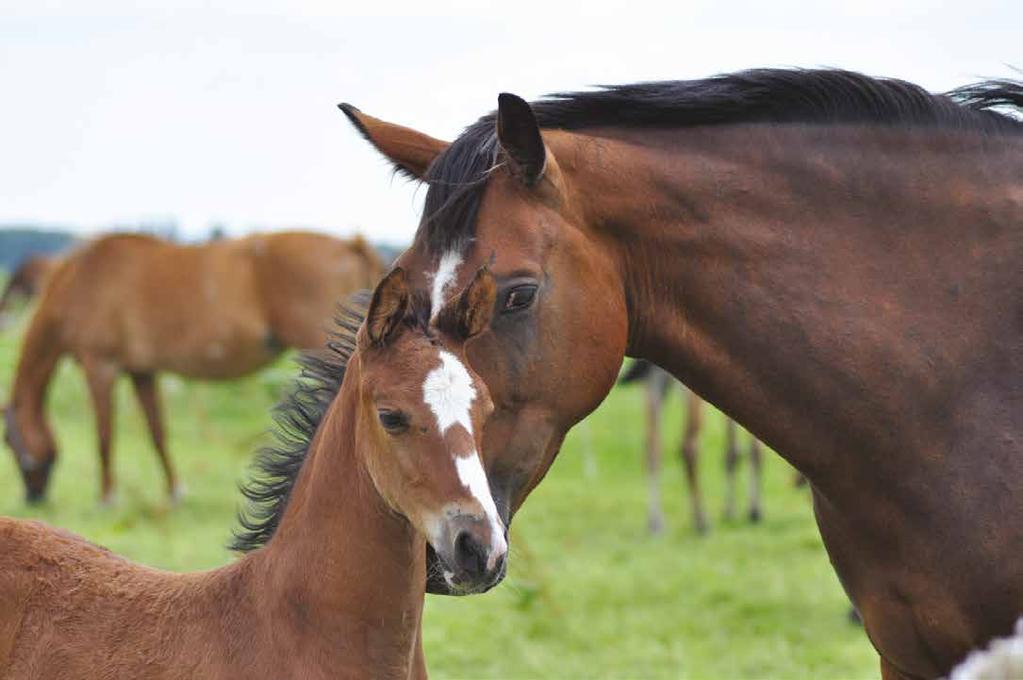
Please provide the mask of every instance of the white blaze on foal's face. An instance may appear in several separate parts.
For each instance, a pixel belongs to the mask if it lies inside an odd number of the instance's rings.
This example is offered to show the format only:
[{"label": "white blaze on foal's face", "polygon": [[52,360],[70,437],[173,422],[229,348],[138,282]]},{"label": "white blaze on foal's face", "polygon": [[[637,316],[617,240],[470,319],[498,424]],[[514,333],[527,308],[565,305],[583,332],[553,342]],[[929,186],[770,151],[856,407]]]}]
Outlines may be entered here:
[{"label": "white blaze on foal's face", "polygon": [[471,407],[477,395],[472,378],[463,364],[453,354],[440,349],[439,354],[441,365],[428,373],[423,385],[424,400],[435,415],[441,435],[444,436],[449,428],[456,423],[465,428],[468,433],[472,436]]},{"label": "white blaze on foal's face", "polygon": [[[441,436],[447,441],[455,441],[467,450],[452,450],[453,460],[458,477],[462,484],[479,504],[490,526],[491,546],[489,569],[495,560],[507,550],[504,533],[482,464],[474,443],[471,409],[477,396],[472,377],[463,363],[450,352],[439,350],[440,365],[429,372],[423,384],[424,400],[434,414]],[[466,437],[448,438],[451,428],[464,428]]]}]

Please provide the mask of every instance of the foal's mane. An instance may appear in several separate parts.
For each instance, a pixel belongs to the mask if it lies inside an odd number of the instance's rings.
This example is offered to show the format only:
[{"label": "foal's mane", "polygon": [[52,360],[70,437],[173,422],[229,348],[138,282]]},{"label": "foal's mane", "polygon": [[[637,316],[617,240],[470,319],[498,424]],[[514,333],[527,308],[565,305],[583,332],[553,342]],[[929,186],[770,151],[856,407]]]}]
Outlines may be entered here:
[{"label": "foal's mane", "polygon": [[[274,444],[264,447],[256,454],[247,480],[239,488],[248,506],[238,513],[239,529],[235,530],[228,549],[247,553],[266,544],[275,533],[287,506],[291,493],[315,435],[329,407],[341,388],[348,363],[356,348],[356,336],[363,322],[371,297],[371,291],[362,291],[351,296],[339,309],[330,339],[323,350],[302,352],[298,358],[300,373],[292,388],[274,409]],[[429,334],[429,300],[424,292],[416,292],[413,296],[403,321],[405,327]]]},{"label": "foal's mane", "polygon": [[[875,78],[844,70],[756,69],[695,80],[649,82],[603,87],[593,91],[552,94],[530,105],[541,128],[572,130],[602,127],[677,127],[750,123],[857,124],[950,128],[1009,134],[1023,134],[1023,83],[1009,80],[984,81],[941,94],[933,94],[916,85],[902,80]],[[429,186],[417,239],[425,242],[430,253],[461,250],[474,234],[476,218],[487,176],[500,161],[495,131],[495,113],[490,113],[468,127],[431,165],[425,178]]]},{"label": "foal's mane", "polygon": [[265,545],[276,531],[313,438],[328,408],[340,389],[348,362],[355,348],[355,339],[368,305],[369,293],[364,291],[352,296],[349,302],[341,306],[335,320],[336,326],[325,348],[318,352],[302,352],[298,358],[300,373],[291,390],[274,409],[274,444],[264,447],[257,453],[247,480],[239,488],[247,503],[247,507],[238,513],[239,529],[235,530],[228,547],[234,551],[247,552]]}]

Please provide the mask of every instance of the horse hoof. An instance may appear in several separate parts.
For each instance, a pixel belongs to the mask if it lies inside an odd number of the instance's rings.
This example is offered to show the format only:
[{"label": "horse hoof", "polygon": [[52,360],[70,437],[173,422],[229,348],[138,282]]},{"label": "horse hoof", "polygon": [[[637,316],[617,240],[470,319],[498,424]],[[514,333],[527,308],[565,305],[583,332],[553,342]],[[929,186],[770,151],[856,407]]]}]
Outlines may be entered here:
[{"label": "horse hoof", "polygon": [[176,484],[170,492],[170,499],[171,505],[176,506],[181,503],[186,495],[187,491],[183,484]]},{"label": "horse hoof", "polygon": [[651,535],[661,535],[664,531],[664,522],[662,518],[658,517],[651,517],[648,521],[648,530]]},{"label": "horse hoof", "polygon": [[111,492],[103,495],[100,500],[99,505],[102,508],[111,508],[117,505],[118,501],[116,493]]},{"label": "horse hoof", "polygon": [[759,523],[762,518],[762,514],[760,508],[751,508],[748,515],[750,523]]}]

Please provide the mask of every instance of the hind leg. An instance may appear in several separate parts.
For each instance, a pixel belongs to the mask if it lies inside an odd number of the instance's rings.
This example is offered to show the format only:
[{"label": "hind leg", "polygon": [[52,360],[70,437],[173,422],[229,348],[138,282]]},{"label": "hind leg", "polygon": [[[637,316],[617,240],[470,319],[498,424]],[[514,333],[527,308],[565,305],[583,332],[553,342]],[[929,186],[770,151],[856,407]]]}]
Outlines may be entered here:
[{"label": "hind leg", "polygon": [[762,482],[762,461],[763,457],[761,443],[751,435],[749,453],[750,465],[749,484],[749,507],[748,516],[750,521],[754,523],[759,522],[762,516],[761,494]]},{"label": "hind leg", "polygon": [[647,400],[647,421],[646,466],[648,489],[648,528],[651,534],[660,534],[664,528],[664,519],[662,507],[660,483],[662,456],[662,445],[660,429],[660,421],[663,402],[663,388],[661,382],[652,376],[646,380]]},{"label": "hind leg", "polygon": [[117,366],[109,362],[87,357],[81,360],[96,418],[98,442],[101,466],[101,504],[110,505],[114,502],[115,484],[111,462],[112,448],[113,406],[113,389],[118,372]]},{"label": "hind leg", "polygon": [[724,432],[724,510],[723,514],[725,519],[731,520],[736,518],[736,472],[739,468],[739,428],[735,420],[726,417]]},{"label": "hind leg", "polygon": [[131,373],[132,381],[137,399],[144,412],[152,441],[165,475],[169,495],[174,502],[181,498],[181,488],[177,480],[176,474],[165,445],[165,434],[162,421],[162,411],[155,373]]},{"label": "hind leg", "polygon": [[698,437],[702,424],[702,413],[703,403],[701,399],[689,390],[686,402],[688,412],[681,450],[689,492],[693,526],[696,532],[702,534],[707,531],[708,526],[703,507],[703,502],[698,475]]}]

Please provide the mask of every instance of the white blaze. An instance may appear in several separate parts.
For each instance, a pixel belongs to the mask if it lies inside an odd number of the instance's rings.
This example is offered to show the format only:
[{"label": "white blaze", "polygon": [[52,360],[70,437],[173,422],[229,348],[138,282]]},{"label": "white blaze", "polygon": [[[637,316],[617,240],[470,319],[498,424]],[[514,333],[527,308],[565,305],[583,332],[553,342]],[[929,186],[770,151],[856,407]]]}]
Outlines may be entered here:
[{"label": "white blaze", "polygon": [[470,411],[472,403],[476,396],[476,391],[472,383],[472,379],[464,365],[454,355],[442,350],[438,353],[442,364],[430,372],[425,379],[423,386],[424,401],[429,405],[437,420],[442,436],[455,423],[462,425],[472,435],[472,427]]},{"label": "white blaze", "polygon": [[487,479],[477,452],[473,450],[468,456],[455,456],[456,469],[460,480],[482,507],[490,524],[490,553],[487,567],[492,570],[498,558],[506,553],[507,545],[504,536],[504,530],[498,515],[495,503],[492,497]]},{"label": "white blaze", "polygon": [[461,255],[455,251],[449,251],[442,256],[432,282],[431,297],[431,321],[439,313],[444,303],[444,290],[455,280],[456,272],[462,261]]},{"label": "white blaze", "polygon": [[[472,436],[472,424],[470,414],[472,403],[477,395],[469,372],[459,359],[448,352],[441,350],[438,355],[442,363],[427,375],[423,385],[424,400],[434,413],[442,436],[455,424],[461,425]],[[471,449],[465,452],[456,452],[454,458],[457,474],[463,485],[478,502],[486,515],[491,529],[491,550],[488,568],[492,568],[497,558],[505,553],[507,549],[503,528],[477,450]]]}]

